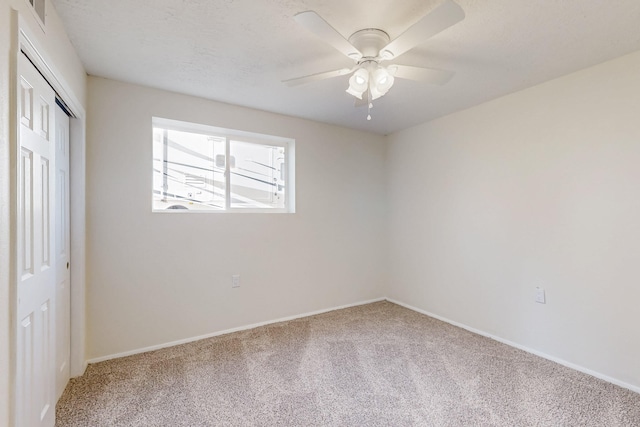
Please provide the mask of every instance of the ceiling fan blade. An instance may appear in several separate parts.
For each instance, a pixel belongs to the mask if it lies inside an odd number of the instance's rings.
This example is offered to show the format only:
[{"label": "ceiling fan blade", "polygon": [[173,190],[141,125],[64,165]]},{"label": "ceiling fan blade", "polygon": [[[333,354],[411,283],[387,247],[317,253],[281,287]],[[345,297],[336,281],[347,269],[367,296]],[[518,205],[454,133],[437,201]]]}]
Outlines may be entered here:
[{"label": "ceiling fan blade", "polygon": [[445,0],[442,4],[428,14],[383,48],[381,52],[389,51],[388,58],[395,58],[399,56],[438,33],[464,19],[465,13],[461,7],[451,0]]},{"label": "ceiling fan blade", "polygon": [[355,60],[362,58],[362,53],[350,43],[321,17],[315,11],[307,11],[296,14],[294,18],[297,22],[311,32],[317,35],[323,40],[345,55]]},{"label": "ceiling fan blade", "polygon": [[355,98],[354,105],[355,108],[363,107],[368,105],[368,101],[363,95],[363,99],[361,99]]},{"label": "ceiling fan blade", "polygon": [[425,68],[394,64],[388,67],[389,71],[397,78],[400,78],[412,80],[420,82],[442,85],[448,82],[452,78],[455,73],[452,71]]},{"label": "ceiling fan blade", "polygon": [[291,79],[285,80],[282,82],[291,87],[305,84],[326,79],[340,76],[348,74],[354,70],[346,67],[341,69],[324,72],[314,74]]}]

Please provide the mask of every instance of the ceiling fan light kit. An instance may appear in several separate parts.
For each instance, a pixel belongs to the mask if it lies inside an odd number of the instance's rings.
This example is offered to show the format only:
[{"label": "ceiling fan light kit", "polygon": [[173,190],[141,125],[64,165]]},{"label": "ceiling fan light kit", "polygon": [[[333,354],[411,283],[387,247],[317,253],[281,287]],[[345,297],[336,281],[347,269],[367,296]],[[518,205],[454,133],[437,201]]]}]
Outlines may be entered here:
[{"label": "ceiling fan light kit", "polygon": [[370,110],[373,106],[372,101],[385,95],[393,85],[396,77],[434,84],[445,84],[452,76],[454,72],[393,64],[386,67],[380,64],[383,61],[391,61],[436,34],[464,19],[464,12],[453,0],[444,0],[441,4],[392,41],[385,31],[374,28],[367,28],[355,32],[347,40],[314,11],[301,12],[295,16],[295,20],[309,31],[315,34],[339,51],[357,63],[353,69],[342,69],[314,74],[284,81],[288,86],[294,86],[343,75],[351,74],[346,92],[362,101],[365,94],[369,112],[367,119],[371,120]]},{"label": "ceiling fan light kit", "polygon": [[369,100],[374,100],[386,94],[394,82],[394,77],[388,68],[380,66],[377,62],[369,60],[359,64],[356,70],[349,79],[349,86],[345,91],[359,99],[363,99],[363,95],[366,91],[369,96]]}]

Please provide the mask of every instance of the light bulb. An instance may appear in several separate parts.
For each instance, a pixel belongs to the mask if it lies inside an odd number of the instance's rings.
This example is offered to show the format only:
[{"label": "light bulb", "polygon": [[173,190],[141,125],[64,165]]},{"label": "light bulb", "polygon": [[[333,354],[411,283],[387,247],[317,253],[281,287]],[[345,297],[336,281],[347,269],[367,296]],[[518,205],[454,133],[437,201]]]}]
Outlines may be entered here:
[{"label": "light bulb", "polygon": [[355,82],[359,85],[361,85],[365,83],[365,79],[362,76],[358,75],[356,76],[355,77]]}]

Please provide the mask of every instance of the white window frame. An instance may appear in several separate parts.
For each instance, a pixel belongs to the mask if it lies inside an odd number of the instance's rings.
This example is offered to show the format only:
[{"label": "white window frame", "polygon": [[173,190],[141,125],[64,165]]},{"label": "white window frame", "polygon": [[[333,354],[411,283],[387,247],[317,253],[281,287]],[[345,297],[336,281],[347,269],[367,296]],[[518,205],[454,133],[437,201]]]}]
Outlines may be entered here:
[{"label": "white window frame", "polygon": [[[169,130],[201,134],[225,139],[225,209],[204,209],[200,210],[174,209],[154,209],[153,204],[154,197],[152,191],[152,213],[181,214],[252,213],[295,213],[295,139],[217,127],[201,124],[157,117],[152,117],[152,129],[157,127]],[[231,207],[230,146],[231,140],[263,145],[285,147],[285,193],[284,208],[245,208]],[[152,140],[152,152],[153,150],[153,138]]]}]

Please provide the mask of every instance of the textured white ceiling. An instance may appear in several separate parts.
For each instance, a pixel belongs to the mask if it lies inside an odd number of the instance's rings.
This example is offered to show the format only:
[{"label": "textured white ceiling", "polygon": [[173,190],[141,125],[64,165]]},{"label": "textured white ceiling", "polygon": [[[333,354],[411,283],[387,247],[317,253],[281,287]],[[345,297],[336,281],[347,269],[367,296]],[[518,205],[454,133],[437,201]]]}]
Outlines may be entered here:
[{"label": "textured white ceiling", "polygon": [[292,17],[300,11],[315,10],[346,38],[359,29],[380,28],[394,38],[440,3],[440,0],[134,0],[52,0],[89,74],[202,97],[224,102],[386,134],[441,116],[640,49],[640,0],[456,0],[466,13],[465,19],[393,61],[402,64],[452,70],[457,74],[444,86],[434,86],[398,79],[387,95],[376,101],[370,123],[366,119],[366,109],[354,107],[354,98],[345,93],[348,77],[344,76],[299,87],[286,87],[281,80],[353,65],[351,61],[297,24]]}]

